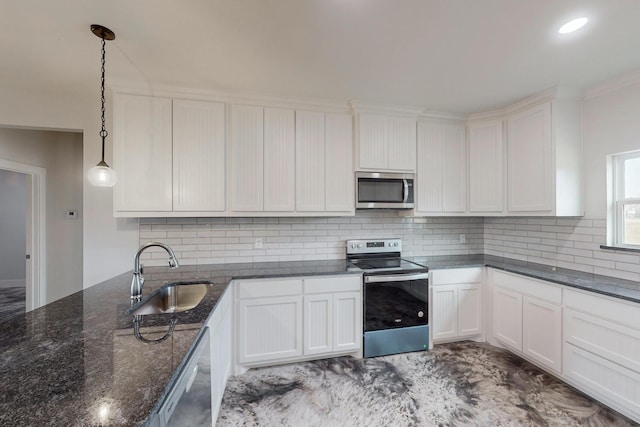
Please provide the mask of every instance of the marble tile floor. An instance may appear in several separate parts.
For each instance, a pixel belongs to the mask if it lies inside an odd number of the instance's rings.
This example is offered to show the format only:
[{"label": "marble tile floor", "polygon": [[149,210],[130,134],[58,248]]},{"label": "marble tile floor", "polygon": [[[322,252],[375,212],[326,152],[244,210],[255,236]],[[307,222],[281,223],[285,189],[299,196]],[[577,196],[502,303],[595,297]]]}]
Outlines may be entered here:
[{"label": "marble tile floor", "polygon": [[256,369],[229,380],[217,422],[217,426],[366,426],[370,427],[381,426],[588,426],[593,427],[634,426],[638,424],[588,397],[511,353],[489,345],[470,342],[437,345],[432,351],[388,356],[370,359],[337,358]]},{"label": "marble tile floor", "polygon": [[0,287],[0,323],[17,316],[25,313],[26,307],[26,287],[6,287],[4,288]]}]

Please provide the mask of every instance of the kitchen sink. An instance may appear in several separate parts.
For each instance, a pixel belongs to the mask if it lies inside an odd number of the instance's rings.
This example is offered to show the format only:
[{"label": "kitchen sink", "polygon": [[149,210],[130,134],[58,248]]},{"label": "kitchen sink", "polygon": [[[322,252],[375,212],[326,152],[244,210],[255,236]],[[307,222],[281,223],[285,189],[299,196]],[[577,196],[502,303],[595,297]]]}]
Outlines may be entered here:
[{"label": "kitchen sink", "polygon": [[180,283],[174,283],[166,285],[156,290],[141,302],[136,304],[127,311],[128,314],[139,315],[173,313],[186,311],[196,307],[202,300],[207,293],[211,285],[209,282],[184,282]]}]

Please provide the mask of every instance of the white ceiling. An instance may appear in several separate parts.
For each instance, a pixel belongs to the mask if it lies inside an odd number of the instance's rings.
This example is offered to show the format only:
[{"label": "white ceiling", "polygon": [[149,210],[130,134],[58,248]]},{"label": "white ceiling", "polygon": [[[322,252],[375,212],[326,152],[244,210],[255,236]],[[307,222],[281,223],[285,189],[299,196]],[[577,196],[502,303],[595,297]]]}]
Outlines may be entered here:
[{"label": "white ceiling", "polygon": [[[114,0],[1,0],[0,86],[57,89],[98,95],[100,42],[88,29],[94,22],[114,30],[117,40],[107,43],[107,82],[112,81],[186,87],[196,89],[255,92],[262,94],[387,103],[464,114],[500,107],[556,85],[586,87],[640,67],[640,0]],[[579,16],[589,16],[590,23],[577,33],[561,36],[556,31],[563,22]]]}]

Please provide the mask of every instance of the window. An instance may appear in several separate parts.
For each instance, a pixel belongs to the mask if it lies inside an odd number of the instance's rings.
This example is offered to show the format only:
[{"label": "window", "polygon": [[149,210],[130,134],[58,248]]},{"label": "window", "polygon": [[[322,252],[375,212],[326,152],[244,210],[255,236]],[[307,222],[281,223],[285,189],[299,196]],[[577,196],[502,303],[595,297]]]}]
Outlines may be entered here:
[{"label": "window", "polygon": [[640,249],[640,151],[639,151],[612,156],[613,205],[611,207],[613,230],[614,246],[620,246]]}]

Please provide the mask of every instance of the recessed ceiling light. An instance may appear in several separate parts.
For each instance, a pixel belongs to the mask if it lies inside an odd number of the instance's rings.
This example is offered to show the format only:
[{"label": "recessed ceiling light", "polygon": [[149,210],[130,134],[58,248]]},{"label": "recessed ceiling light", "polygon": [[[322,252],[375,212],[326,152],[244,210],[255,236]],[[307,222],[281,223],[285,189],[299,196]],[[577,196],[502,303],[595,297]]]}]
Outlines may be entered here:
[{"label": "recessed ceiling light", "polygon": [[583,17],[582,18],[578,18],[570,21],[563,25],[558,31],[560,34],[564,34],[573,32],[579,29],[584,26],[587,22],[589,18]]}]

